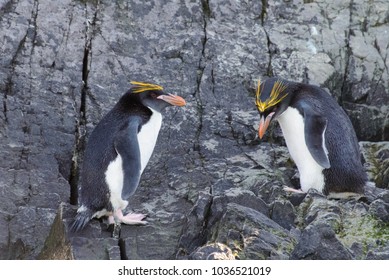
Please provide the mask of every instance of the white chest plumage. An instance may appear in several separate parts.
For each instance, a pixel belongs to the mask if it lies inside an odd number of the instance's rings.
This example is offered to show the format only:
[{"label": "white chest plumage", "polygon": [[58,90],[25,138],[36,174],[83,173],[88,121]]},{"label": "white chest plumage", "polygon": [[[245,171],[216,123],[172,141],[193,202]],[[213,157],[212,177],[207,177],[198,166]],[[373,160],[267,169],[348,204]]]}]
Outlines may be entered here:
[{"label": "white chest plumage", "polygon": [[142,174],[153,152],[162,123],[162,114],[150,108],[152,112],[151,118],[147,123],[143,125],[138,135],[138,140],[141,157],[141,172]]},{"label": "white chest plumage", "polygon": [[307,192],[311,187],[321,192],[322,192],[324,187],[324,180],[323,169],[314,159],[309,151],[305,141],[304,120],[302,116],[296,108],[289,107],[277,118],[281,128],[290,154],[296,164],[300,174],[300,182],[302,191]]},{"label": "white chest plumage", "polygon": [[[110,201],[114,209],[123,209],[127,207],[128,202],[123,200],[122,199],[121,195],[123,187],[124,176],[124,172],[122,162],[122,158],[118,154],[114,161],[110,162],[107,169],[105,173],[105,179],[110,191]],[[104,210],[101,215],[105,215]]]}]

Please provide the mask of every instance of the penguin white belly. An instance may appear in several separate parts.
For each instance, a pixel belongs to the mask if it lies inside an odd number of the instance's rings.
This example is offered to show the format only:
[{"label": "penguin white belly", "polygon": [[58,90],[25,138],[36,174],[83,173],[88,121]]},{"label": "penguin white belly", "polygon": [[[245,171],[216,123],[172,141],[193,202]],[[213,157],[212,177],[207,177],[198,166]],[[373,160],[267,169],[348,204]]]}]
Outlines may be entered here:
[{"label": "penguin white belly", "polygon": [[162,121],[162,114],[150,108],[149,109],[153,112],[148,122],[142,126],[141,130],[138,134],[138,141],[140,150],[141,160],[141,174],[142,174],[152,154],[157,141],[157,138],[161,127]]},{"label": "penguin white belly", "polygon": [[107,169],[105,173],[105,179],[110,191],[110,201],[114,209],[114,210],[119,209],[124,209],[128,205],[127,201],[123,200],[121,195],[122,193],[124,177],[124,172],[122,164],[122,157],[118,154],[114,161],[110,162]]},{"label": "penguin white belly", "polygon": [[299,112],[298,110],[292,107],[289,107],[277,118],[281,128],[290,154],[296,164],[300,174],[300,183],[302,191],[307,192],[311,187],[321,192],[322,192],[324,187],[324,180],[323,169],[314,159],[309,151],[305,141],[304,122],[303,116]]}]

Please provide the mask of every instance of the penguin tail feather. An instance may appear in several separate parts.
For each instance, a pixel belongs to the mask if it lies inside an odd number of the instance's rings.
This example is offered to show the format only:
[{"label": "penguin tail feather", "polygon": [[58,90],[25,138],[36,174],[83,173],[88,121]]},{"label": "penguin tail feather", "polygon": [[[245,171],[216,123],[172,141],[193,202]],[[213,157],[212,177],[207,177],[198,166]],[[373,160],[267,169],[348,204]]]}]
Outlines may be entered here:
[{"label": "penguin tail feather", "polygon": [[92,218],[94,213],[94,212],[88,209],[81,212],[78,212],[74,220],[70,226],[70,231],[72,232],[76,232],[82,230]]}]

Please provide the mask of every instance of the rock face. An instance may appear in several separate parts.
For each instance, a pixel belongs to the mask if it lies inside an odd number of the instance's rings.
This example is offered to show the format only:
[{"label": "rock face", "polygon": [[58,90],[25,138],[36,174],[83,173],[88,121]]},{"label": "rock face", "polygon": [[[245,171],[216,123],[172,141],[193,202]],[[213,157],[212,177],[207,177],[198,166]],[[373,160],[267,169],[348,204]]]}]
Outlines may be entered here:
[{"label": "rock face", "polygon": [[[54,5],[48,0],[0,1],[0,103],[1,107],[0,120],[0,259],[320,259],[389,259],[389,161],[389,16],[386,1],[275,1],[191,0],[147,1],[60,1]],[[79,169],[86,140],[95,125],[128,88],[130,80],[144,80],[162,84],[167,91],[183,96],[189,104],[184,108],[168,109],[156,149],[128,209],[148,214],[149,225],[140,227],[122,226],[119,239],[112,238],[104,221],[93,220],[84,231],[76,235],[68,233],[67,225],[76,212]],[[330,200],[317,193],[285,194],[282,185],[297,185],[296,172],[277,126],[271,128],[264,141],[259,141],[257,134],[258,115],[254,103],[255,80],[262,76],[276,76],[326,87],[349,115],[360,139],[363,158],[369,177],[379,188],[368,188],[365,198],[357,201]]]}]

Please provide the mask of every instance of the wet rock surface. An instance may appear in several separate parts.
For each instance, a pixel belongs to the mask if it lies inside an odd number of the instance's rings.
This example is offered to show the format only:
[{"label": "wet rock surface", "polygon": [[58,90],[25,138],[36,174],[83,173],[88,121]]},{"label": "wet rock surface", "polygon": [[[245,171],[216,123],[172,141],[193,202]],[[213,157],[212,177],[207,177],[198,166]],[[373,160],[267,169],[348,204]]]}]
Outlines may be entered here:
[{"label": "wet rock surface", "polygon": [[[25,0],[21,1],[0,1],[0,108],[0,259],[389,259],[389,169],[388,165],[389,151],[389,26],[387,1],[330,1],[318,3],[314,1],[177,1],[60,1],[54,5],[48,0]],[[176,93],[187,99],[187,107],[167,109],[157,146],[136,193],[131,199],[127,210],[147,214],[147,226],[121,226],[120,238],[112,238],[104,220],[93,220],[82,233],[68,233],[68,225],[76,210],[79,169],[86,140],[93,128],[128,88],[130,80],[146,80],[161,84],[169,92]],[[318,193],[290,194],[283,191],[283,185],[298,187],[298,174],[286,148],[278,126],[273,125],[262,142],[257,137],[258,116],[254,103],[255,82],[258,77],[275,75],[322,86],[329,91],[350,116],[361,143],[362,158],[370,179],[378,188],[368,187],[364,198],[357,200],[330,200]]]}]

